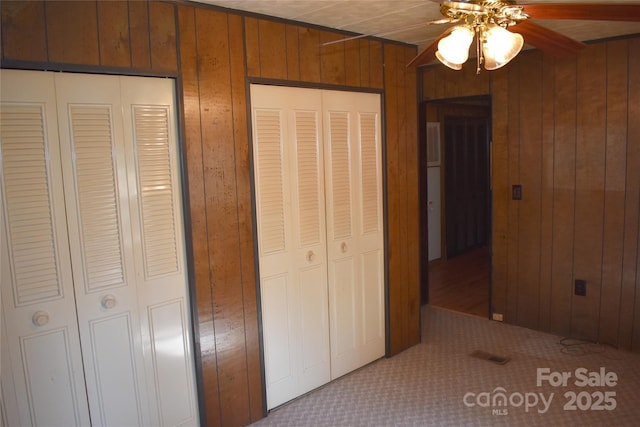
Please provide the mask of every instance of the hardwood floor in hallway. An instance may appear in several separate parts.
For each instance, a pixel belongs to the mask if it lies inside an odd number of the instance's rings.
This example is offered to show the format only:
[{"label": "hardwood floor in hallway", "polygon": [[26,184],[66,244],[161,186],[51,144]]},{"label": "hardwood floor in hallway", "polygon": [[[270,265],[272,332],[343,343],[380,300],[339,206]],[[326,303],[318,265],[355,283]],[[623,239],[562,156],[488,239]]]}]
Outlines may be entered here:
[{"label": "hardwood floor in hallway", "polygon": [[440,260],[435,260],[429,263],[429,304],[435,306],[487,318],[489,314],[490,294],[490,253],[488,245],[472,250],[444,261]]}]

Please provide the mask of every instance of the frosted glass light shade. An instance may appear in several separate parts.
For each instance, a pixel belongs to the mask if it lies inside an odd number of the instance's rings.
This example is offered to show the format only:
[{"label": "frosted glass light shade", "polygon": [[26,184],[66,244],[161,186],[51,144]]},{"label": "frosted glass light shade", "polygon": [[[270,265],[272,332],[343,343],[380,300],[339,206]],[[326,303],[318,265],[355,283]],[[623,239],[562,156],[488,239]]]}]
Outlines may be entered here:
[{"label": "frosted glass light shade", "polygon": [[448,67],[455,70],[461,70],[462,68],[462,63],[458,64],[456,63],[452,63],[448,61],[443,57],[439,51],[437,51],[435,55],[438,60],[443,64]]},{"label": "frosted glass light shade", "polygon": [[505,65],[519,53],[523,46],[524,40],[520,34],[510,32],[504,28],[497,25],[492,25],[484,32],[485,40],[482,46],[484,59],[484,68],[488,70],[495,70]]},{"label": "frosted glass light shade", "polygon": [[438,50],[436,53],[436,57],[445,65],[451,68],[459,70],[464,62],[466,62],[469,56],[469,48],[475,34],[473,30],[467,26],[456,26],[449,35],[441,39],[438,44]]}]

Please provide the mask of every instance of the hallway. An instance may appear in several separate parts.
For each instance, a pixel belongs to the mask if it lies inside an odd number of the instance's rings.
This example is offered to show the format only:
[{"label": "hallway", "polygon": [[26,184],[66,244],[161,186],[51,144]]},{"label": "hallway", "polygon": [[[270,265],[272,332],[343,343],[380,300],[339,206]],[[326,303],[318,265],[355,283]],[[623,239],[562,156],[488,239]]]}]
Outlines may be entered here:
[{"label": "hallway", "polygon": [[488,319],[489,314],[491,269],[490,264],[490,251],[488,246],[484,246],[446,260],[435,260],[429,263],[429,305],[478,316]]}]

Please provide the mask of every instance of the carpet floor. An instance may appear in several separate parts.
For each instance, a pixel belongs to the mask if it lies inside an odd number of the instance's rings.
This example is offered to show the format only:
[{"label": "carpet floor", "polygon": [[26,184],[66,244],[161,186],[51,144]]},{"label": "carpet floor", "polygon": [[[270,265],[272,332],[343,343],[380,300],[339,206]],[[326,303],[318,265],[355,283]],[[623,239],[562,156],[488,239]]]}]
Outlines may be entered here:
[{"label": "carpet floor", "polygon": [[[426,305],[422,310],[422,342],[391,358],[378,360],[270,412],[267,417],[253,424],[257,427],[266,426],[534,426],[636,426],[640,425],[640,355],[595,344],[581,342]],[[470,356],[478,351],[490,358]]]}]

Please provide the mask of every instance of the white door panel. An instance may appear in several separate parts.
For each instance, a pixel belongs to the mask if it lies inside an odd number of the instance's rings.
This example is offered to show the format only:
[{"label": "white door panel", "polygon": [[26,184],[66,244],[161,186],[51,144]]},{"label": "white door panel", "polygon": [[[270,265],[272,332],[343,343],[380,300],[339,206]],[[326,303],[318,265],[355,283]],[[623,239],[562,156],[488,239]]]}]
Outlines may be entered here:
[{"label": "white door panel", "polygon": [[[269,408],[275,407],[291,399],[292,390],[297,390],[297,383],[298,361],[296,340],[297,312],[290,312],[289,307],[295,309],[295,302],[297,298],[297,292],[291,285],[288,273],[272,276],[262,276],[261,284],[262,317],[264,346],[265,380]],[[285,305],[285,309],[280,308]]]},{"label": "white door panel", "polygon": [[[78,319],[81,337],[88,395],[93,425],[126,425],[145,424],[151,421],[144,394],[145,387],[140,330],[131,225],[127,209],[129,202],[123,123],[118,78],[104,79],[98,76],[60,74],[55,76],[60,122],[59,130],[63,148],[62,162],[65,179],[65,193],[68,208],[69,238],[72,254],[78,262],[73,262]],[[118,362],[123,364],[121,374],[114,373],[115,354]],[[99,352],[109,349],[108,356]]]},{"label": "white door panel", "polygon": [[384,317],[379,313],[384,313],[384,281],[383,272],[384,268],[383,251],[379,249],[367,252],[363,252],[360,256],[360,272],[362,279],[361,283],[366,284],[363,288],[361,295],[363,310],[361,314],[362,318],[361,323],[363,326],[362,334],[363,352],[363,358],[370,361],[375,359],[381,357],[381,343],[384,339],[385,335]]},{"label": "white door panel", "polygon": [[254,161],[258,226],[258,239],[262,310],[264,330],[267,395],[267,407],[271,409],[330,380],[329,331],[327,310],[324,193],[320,129],[321,116],[319,100],[311,89],[301,89],[294,94],[274,96],[273,87],[251,85]]},{"label": "white door panel", "polygon": [[142,336],[142,344],[152,422],[164,425],[197,425],[196,401],[192,345],[190,336],[184,240],[180,185],[178,173],[179,167],[173,81],[168,79],[141,79],[123,76],[120,90],[123,107],[124,121],[126,145],[134,148],[127,151],[128,186],[130,198],[129,208],[133,235],[137,290]]},{"label": "white door panel", "polygon": [[440,193],[441,185],[441,169],[438,165],[437,167],[427,167],[427,173],[428,225],[428,261],[441,258],[442,254],[441,245],[441,197]]},{"label": "white door panel", "polygon": [[[338,377],[383,356],[385,347],[384,316],[384,303],[376,298],[383,295],[383,258],[367,255],[373,252],[381,255],[383,250],[381,142],[380,138],[380,97],[375,94],[359,94],[355,96],[350,92],[323,91],[324,127],[330,131],[325,133],[325,158],[331,159],[325,163],[325,178],[327,193],[329,292],[331,303],[331,330],[332,378]],[[345,336],[353,337],[353,341],[347,340]]]},{"label": "white door panel", "polygon": [[298,281],[300,288],[300,327],[301,375],[299,392],[304,393],[311,390],[328,381],[329,354],[329,333],[327,307],[325,263],[315,265],[307,268],[301,268],[298,273]]},{"label": "white door panel", "polygon": [[9,425],[85,425],[89,422],[76,316],[70,254],[67,242],[67,235],[55,98],[52,74],[0,70],[2,89],[2,110],[0,114],[0,129],[2,168],[2,264],[1,269],[3,314],[6,321],[7,341],[1,344],[8,347],[10,360],[3,359],[2,374],[12,370],[18,408],[7,406]]}]

